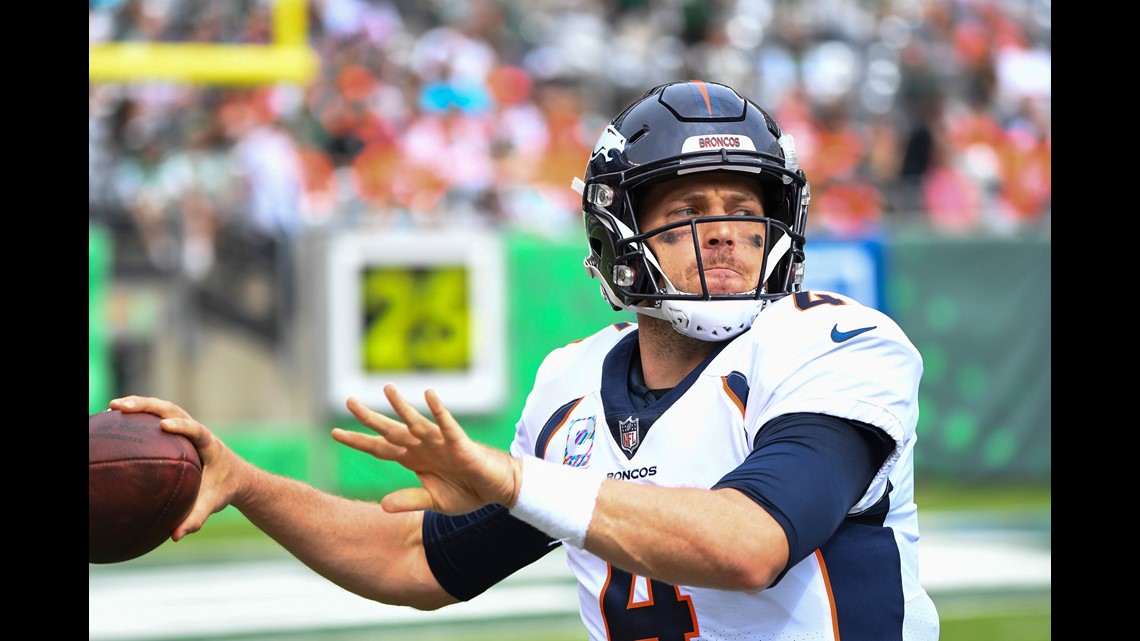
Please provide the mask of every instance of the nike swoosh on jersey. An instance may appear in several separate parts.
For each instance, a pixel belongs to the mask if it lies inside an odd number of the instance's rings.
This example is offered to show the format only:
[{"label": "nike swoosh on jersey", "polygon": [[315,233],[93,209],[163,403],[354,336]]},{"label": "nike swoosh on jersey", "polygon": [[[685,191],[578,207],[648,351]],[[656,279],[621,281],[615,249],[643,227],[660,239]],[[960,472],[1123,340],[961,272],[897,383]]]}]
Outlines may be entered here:
[{"label": "nike swoosh on jersey", "polygon": [[837,324],[833,326],[830,336],[832,340],[837,343],[841,343],[861,334],[876,328],[878,326],[869,326],[843,332],[839,331]]}]

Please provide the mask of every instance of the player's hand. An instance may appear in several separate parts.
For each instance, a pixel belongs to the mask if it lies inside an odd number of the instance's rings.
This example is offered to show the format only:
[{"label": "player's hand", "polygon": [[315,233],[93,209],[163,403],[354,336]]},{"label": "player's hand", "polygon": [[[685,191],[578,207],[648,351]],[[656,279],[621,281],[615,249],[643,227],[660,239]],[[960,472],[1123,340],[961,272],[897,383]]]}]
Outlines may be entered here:
[{"label": "player's hand", "polygon": [[399,392],[394,384],[386,384],[384,394],[401,422],[374,411],[355,398],[349,398],[345,405],[361,423],[376,432],[377,436],[337,428],[331,433],[337,441],[382,460],[394,461],[416,474],[423,487],[400,489],[384,497],[380,505],[388,512],[402,512],[428,509],[450,515],[464,514],[491,503],[512,506],[517,499],[521,475],[521,463],[506,452],[472,441],[446,408],[434,390],[426,390],[424,396],[435,422],[421,415]]},{"label": "player's hand", "polygon": [[128,413],[133,412],[149,412],[162,418],[160,425],[164,431],[183,435],[191,441],[196,449],[202,466],[202,478],[198,496],[194,505],[184,520],[172,531],[172,539],[176,541],[201,529],[208,517],[229,505],[242,490],[244,475],[237,472],[250,466],[219,439],[215,434],[175,403],[154,397],[128,396],[111,400],[110,408]]}]

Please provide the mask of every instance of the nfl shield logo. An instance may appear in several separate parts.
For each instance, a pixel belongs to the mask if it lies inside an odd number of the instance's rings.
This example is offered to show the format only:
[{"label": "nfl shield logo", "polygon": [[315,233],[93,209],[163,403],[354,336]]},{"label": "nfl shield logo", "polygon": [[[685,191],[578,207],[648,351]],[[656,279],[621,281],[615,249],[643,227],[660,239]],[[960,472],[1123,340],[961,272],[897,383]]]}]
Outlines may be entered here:
[{"label": "nfl shield logo", "polygon": [[622,449],[632,454],[639,444],[639,418],[630,417],[625,420],[619,422],[619,430]]}]

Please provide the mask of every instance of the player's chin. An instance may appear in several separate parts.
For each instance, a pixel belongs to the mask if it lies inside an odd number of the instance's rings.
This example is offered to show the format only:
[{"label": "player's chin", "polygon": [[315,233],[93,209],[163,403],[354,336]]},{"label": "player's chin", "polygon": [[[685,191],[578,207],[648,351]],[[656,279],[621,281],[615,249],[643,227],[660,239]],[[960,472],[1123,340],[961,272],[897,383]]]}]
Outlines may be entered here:
[{"label": "player's chin", "polygon": [[[706,280],[707,290],[710,295],[723,295],[748,293],[755,290],[755,283],[747,281],[736,273],[731,277],[725,277],[706,274]],[[701,290],[699,281],[696,285],[696,292]]]}]

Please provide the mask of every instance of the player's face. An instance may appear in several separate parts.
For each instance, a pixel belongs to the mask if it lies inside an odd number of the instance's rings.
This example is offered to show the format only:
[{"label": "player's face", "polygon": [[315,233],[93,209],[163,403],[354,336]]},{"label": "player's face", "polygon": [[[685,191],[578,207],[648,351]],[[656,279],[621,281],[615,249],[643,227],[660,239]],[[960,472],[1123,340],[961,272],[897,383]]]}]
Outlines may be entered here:
[{"label": "player's face", "polygon": [[[676,178],[650,187],[642,201],[640,227],[645,232],[666,224],[696,219],[697,241],[710,294],[727,294],[748,292],[757,288],[763,259],[766,225],[759,221],[699,221],[712,216],[741,215],[760,217],[764,215],[759,188],[754,179],[748,176],[722,172],[702,172]],[[677,289],[687,293],[701,293],[702,289],[691,227],[685,225],[657,234],[646,241],[665,273]]]}]

